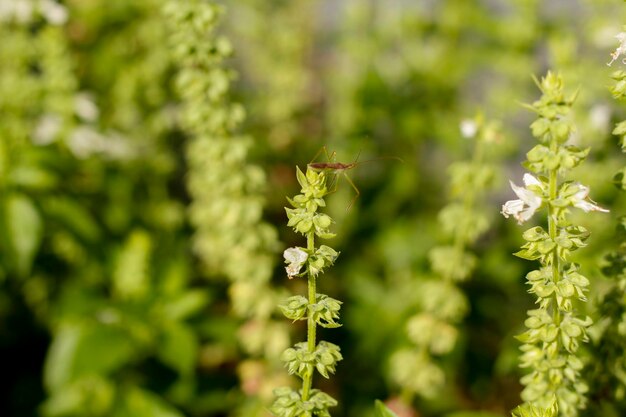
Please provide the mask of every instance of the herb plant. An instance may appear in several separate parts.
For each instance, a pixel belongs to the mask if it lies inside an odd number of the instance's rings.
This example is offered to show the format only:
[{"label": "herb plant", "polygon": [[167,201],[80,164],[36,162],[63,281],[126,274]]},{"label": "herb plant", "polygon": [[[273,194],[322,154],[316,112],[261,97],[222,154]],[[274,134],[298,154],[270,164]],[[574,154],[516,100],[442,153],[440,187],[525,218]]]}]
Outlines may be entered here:
[{"label": "herb plant", "polygon": [[541,208],[547,209],[547,231],[541,226],[532,227],[522,234],[526,242],[515,255],[526,260],[538,260],[541,266],[526,276],[532,294],[537,297],[538,308],[529,311],[525,323],[527,330],[517,337],[522,343],[521,366],[531,371],[520,380],[525,385],[521,398],[527,403],[542,409],[549,409],[556,403],[561,417],[575,417],[585,406],[588,387],[580,376],[584,364],[578,354],[580,343],[588,341],[587,330],[592,323],[591,318],[578,313],[575,304],[576,300],[585,301],[589,280],[580,273],[580,265],[571,262],[571,252],[585,246],[590,233],[582,226],[573,224],[568,216],[571,207],[586,211],[607,211],[588,199],[589,188],[577,182],[563,180],[564,175],[584,161],[590,149],[580,149],[567,143],[573,130],[572,122],[567,118],[576,95],[564,95],[562,77],[549,71],[538,85],[543,94],[541,98],[528,107],[539,116],[531,125],[532,134],[540,142],[528,152],[524,167],[535,174],[525,173],[522,188],[511,181],[511,187],[519,199],[507,201],[502,208],[502,213],[506,218],[513,216],[520,225],[527,221]]},{"label": "herb plant", "polygon": [[[175,81],[177,90],[182,98],[181,125],[190,136],[186,151],[189,168],[187,185],[192,199],[190,207],[190,220],[195,229],[193,240],[193,250],[202,261],[206,275],[214,279],[226,276],[230,283],[229,294],[234,312],[243,322],[238,333],[241,344],[245,351],[255,359],[242,362],[239,371],[244,391],[252,396],[270,392],[269,384],[279,366],[278,356],[289,343],[286,325],[271,318],[278,298],[270,283],[274,265],[273,254],[277,241],[275,229],[262,220],[266,179],[262,170],[248,161],[248,155],[253,144],[252,138],[238,133],[238,128],[245,118],[243,106],[230,99],[230,87],[236,75],[224,63],[234,52],[229,41],[215,32],[224,10],[219,5],[203,0],[188,0],[169,2],[164,11],[173,25],[171,41],[173,57],[180,67]],[[247,415],[262,413],[260,402],[256,410],[247,409]]]},{"label": "herb plant", "polygon": [[[605,276],[611,280],[610,288],[597,300],[597,311],[599,318],[597,332],[593,334],[592,360],[587,367],[586,376],[590,384],[590,397],[594,400],[589,415],[614,413],[620,415],[626,412],[626,299],[626,216],[622,215],[618,218],[617,231],[618,247],[605,256],[602,271]],[[615,83],[609,88],[614,98],[623,103],[626,99],[626,70],[617,70],[611,76]],[[612,134],[619,135],[622,152],[626,152],[626,120],[616,124]],[[626,168],[622,168],[613,176],[613,183],[620,191],[626,191]],[[621,32],[617,37],[620,41],[620,46],[612,55],[612,63],[625,51],[626,33]]]},{"label": "herb plant", "polygon": [[339,253],[329,246],[323,245],[316,246],[316,237],[326,240],[335,236],[329,229],[333,220],[326,214],[317,211],[326,205],[324,198],[330,193],[327,187],[328,176],[326,170],[317,170],[308,166],[305,174],[297,167],[297,180],[301,187],[301,193],[288,200],[292,208],[286,208],[288,223],[296,232],[306,237],[306,247],[294,247],[284,250],[284,257],[287,264],[286,271],[288,278],[307,277],[308,297],[300,295],[290,297],[280,307],[285,317],[293,321],[307,320],[307,341],[298,343],[284,351],[281,357],[290,373],[298,376],[302,381],[301,389],[296,391],[288,387],[275,389],[276,399],[270,410],[276,417],[330,417],[329,408],[337,405],[337,401],[327,394],[312,387],[314,371],[327,378],[335,372],[337,362],[342,359],[339,346],[325,341],[316,341],[317,326],[328,328],[335,328],[341,326],[338,322],[341,302],[326,295],[317,292],[317,277],[333,264]]}]

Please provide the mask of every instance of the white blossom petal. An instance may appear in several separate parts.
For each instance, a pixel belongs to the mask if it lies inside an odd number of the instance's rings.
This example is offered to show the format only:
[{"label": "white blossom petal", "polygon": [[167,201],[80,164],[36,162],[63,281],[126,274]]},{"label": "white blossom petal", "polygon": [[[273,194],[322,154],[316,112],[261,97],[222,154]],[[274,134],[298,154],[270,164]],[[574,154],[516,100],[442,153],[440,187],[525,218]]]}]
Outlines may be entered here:
[{"label": "white blossom petal", "polygon": [[586,212],[595,211],[605,212],[609,212],[609,210],[601,207],[590,201],[586,201],[582,200],[581,201],[577,201],[574,205],[574,206],[583,210]]},{"label": "white blossom petal", "polygon": [[523,181],[526,186],[536,185],[537,186],[542,187],[542,183],[535,177],[529,173],[525,173],[523,177]]},{"label": "white blossom petal", "polygon": [[618,59],[620,55],[626,54],[626,32],[619,32],[615,37],[620,43],[616,50],[611,54],[612,60],[606,65],[610,66],[614,61]]},{"label": "white blossom petal", "polygon": [[308,258],[308,254],[300,248],[296,247],[292,247],[285,250],[283,254],[286,262],[291,263],[297,263],[301,264],[305,262]]},{"label": "white blossom petal", "polygon": [[541,204],[542,200],[540,196],[534,192],[525,188],[518,186],[512,182],[510,182],[511,187],[517,196],[527,205],[531,207],[538,208]]},{"label": "white blossom petal", "polygon": [[524,206],[524,201],[517,199],[519,200],[510,200],[505,203],[502,207],[501,213],[505,218],[509,218],[510,215],[513,215],[514,217],[523,210]]},{"label": "white blossom petal", "polygon": [[285,269],[290,280],[300,273],[300,270],[302,266],[302,264],[297,264],[293,263],[288,265]]},{"label": "white blossom petal", "polygon": [[609,210],[602,208],[596,204],[592,200],[588,199],[590,188],[578,183],[579,190],[572,198],[574,207],[579,208],[586,212],[595,211],[605,212],[609,212]]},{"label": "white blossom petal", "polygon": [[303,250],[297,247],[293,247],[285,250],[283,254],[286,263],[290,264],[285,268],[289,279],[291,279],[300,273],[300,271],[304,263],[308,258],[308,254]]},{"label": "white blossom petal", "polygon": [[[542,197],[535,192],[526,188],[517,186],[516,184],[510,181],[511,188],[520,199],[507,201],[502,207],[501,214],[506,218],[512,215],[517,221],[520,224],[530,219],[535,212],[542,204]],[[527,186],[537,186],[542,187],[542,183],[533,176],[529,174],[525,174],[523,178],[524,184]]]}]

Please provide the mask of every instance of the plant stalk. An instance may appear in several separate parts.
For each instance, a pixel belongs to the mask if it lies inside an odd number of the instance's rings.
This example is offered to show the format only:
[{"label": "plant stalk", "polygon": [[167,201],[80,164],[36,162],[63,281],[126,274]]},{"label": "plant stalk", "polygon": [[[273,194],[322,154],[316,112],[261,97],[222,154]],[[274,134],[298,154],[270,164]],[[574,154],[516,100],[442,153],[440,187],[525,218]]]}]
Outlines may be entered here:
[{"label": "plant stalk", "polygon": [[[307,320],[307,348],[309,353],[315,352],[316,344],[316,323],[313,317],[312,311],[309,308]],[[316,303],[316,277],[310,270],[308,273],[308,302],[310,306]],[[306,402],[309,398],[310,390],[312,385],[313,373],[312,371],[309,375],[308,373],[303,380],[302,395],[302,399]],[[315,252],[314,236],[314,232],[307,233],[307,248],[310,254]]]}]

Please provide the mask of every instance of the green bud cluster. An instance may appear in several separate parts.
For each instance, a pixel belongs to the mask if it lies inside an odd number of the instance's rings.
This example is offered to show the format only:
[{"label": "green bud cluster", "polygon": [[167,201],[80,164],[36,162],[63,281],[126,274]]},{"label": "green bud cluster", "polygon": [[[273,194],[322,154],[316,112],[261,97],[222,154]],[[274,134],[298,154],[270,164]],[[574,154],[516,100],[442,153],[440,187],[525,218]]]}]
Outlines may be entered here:
[{"label": "green bud cluster", "polygon": [[309,305],[309,301],[303,296],[293,296],[288,298],[283,304],[279,305],[280,309],[287,318],[295,321],[300,320],[306,320],[310,314],[317,325],[326,328],[336,328],[341,326],[337,321],[339,318],[339,313],[341,302],[326,295],[322,294],[317,294],[317,302]]},{"label": "green bud cluster", "polygon": [[493,184],[495,169],[488,152],[494,150],[499,134],[497,124],[486,122],[479,116],[472,120],[465,120],[461,127],[466,139],[472,140],[473,154],[471,160],[452,164],[450,168],[452,201],[440,211],[439,220],[449,239],[449,243],[433,248],[429,254],[431,267],[438,277],[426,280],[420,293],[421,311],[407,320],[406,332],[413,346],[396,352],[391,359],[391,376],[396,383],[412,393],[427,397],[435,396],[445,384],[446,378],[441,361],[443,355],[449,354],[456,346],[459,333],[457,327],[468,312],[468,300],[458,287],[456,283],[469,279],[478,262],[469,247],[489,228],[488,210],[480,204],[480,198]]},{"label": "green bud cluster", "polygon": [[[602,271],[605,276],[613,281],[604,295],[597,300],[597,311],[600,317],[600,326],[597,326],[598,334],[594,334],[593,341],[592,354],[594,359],[591,366],[587,368],[587,378],[590,383],[590,396],[605,403],[609,403],[615,410],[615,415],[623,415],[626,411],[626,254],[626,216],[621,216],[616,227],[617,232],[618,246],[614,251],[605,256]],[[626,72],[621,70],[614,72],[611,76],[615,82],[610,90],[614,98],[621,102],[626,102]],[[622,121],[616,124],[613,134],[620,136],[620,144],[622,151],[626,153],[626,121]],[[626,191],[626,166],[617,172],[613,179],[614,185],[622,191]],[[606,413],[603,411],[593,410],[597,413]]]},{"label": "green bud cluster", "polygon": [[276,416],[283,417],[308,417],[313,416],[326,417],[330,417],[329,408],[337,405],[337,401],[328,395],[316,389],[310,389],[309,400],[303,401],[300,393],[296,392],[289,388],[283,387],[275,390],[276,400],[271,410]]},{"label": "green bud cluster", "polygon": [[504,216],[512,215],[521,223],[527,220],[538,210],[545,206],[548,212],[548,231],[539,225],[523,232],[525,243],[515,255],[523,259],[540,261],[541,267],[527,274],[526,279],[530,287],[529,292],[536,296],[538,308],[529,311],[525,323],[527,330],[517,337],[522,343],[521,367],[531,369],[520,381],[525,386],[521,397],[527,404],[516,412],[516,416],[556,415],[556,411],[544,412],[540,410],[558,406],[558,416],[573,417],[586,405],[587,384],[579,377],[584,365],[577,354],[580,343],[588,341],[587,331],[592,322],[591,318],[576,313],[576,303],[586,301],[585,294],[588,290],[589,280],[580,273],[580,266],[570,261],[572,252],[585,246],[589,233],[584,227],[572,224],[568,217],[570,208],[575,207],[587,211],[606,211],[588,199],[588,188],[578,183],[560,180],[562,174],[582,163],[589,151],[566,145],[573,128],[568,116],[576,95],[565,97],[561,76],[549,72],[538,85],[544,95],[529,107],[539,116],[531,126],[532,133],[540,143],[527,154],[528,159],[523,165],[538,176],[524,175],[525,188],[510,184],[520,199],[507,202],[503,207]]},{"label": "green bud cluster", "polygon": [[308,298],[303,296],[292,296],[279,306],[285,317],[293,321],[307,320],[307,341],[298,343],[284,351],[281,357],[290,374],[296,374],[302,381],[302,389],[297,391],[287,387],[274,390],[276,399],[270,410],[276,417],[329,417],[328,408],[337,405],[336,401],[327,394],[312,388],[313,375],[316,371],[325,378],[335,373],[337,362],[342,359],[339,346],[325,341],[316,342],[316,326],[331,328],[339,327],[338,319],[341,302],[316,291],[316,277],[334,263],[340,253],[325,245],[315,246],[315,237],[326,239],[336,236],[328,230],[333,221],[328,215],[317,211],[326,205],[324,198],[329,192],[327,185],[327,172],[323,170],[314,170],[309,167],[305,174],[297,167],[297,179],[301,187],[301,193],[288,200],[292,208],[286,208],[288,223],[296,233],[302,234],[307,240],[306,248],[296,247],[287,249],[284,254],[287,265],[286,269],[289,279],[306,275],[308,286]]},{"label": "green bud cluster", "polygon": [[551,406],[547,408],[540,408],[530,404],[524,404],[519,406],[512,411],[512,417],[557,417],[558,413],[558,407],[555,401]]},{"label": "green bud cluster", "polygon": [[[230,97],[231,84],[237,75],[226,66],[226,61],[234,52],[229,40],[215,33],[224,11],[220,5],[204,0],[169,1],[164,8],[164,13],[170,25],[171,55],[178,68],[174,84],[182,100],[179,120],[184,131],[190,136],[185,153],[188,165],[187,184],[192,200],[189,211],[191,224],[194,228],[193,245],[194,252],[201,260],[208,277],[218,279],[227,278],[230,282],[229,293],[235,314],[248,322],[242,325],[239,337],[245,351],[258,359],[258,365],[268,369],[263,372],[262,385],[272,386],[271,373],[281,373],[279,356],[289,344],[288,327],[272,318],[279,296],[270,283],[274,267],[274,250],[278,247],[275,228],[263,221],[264,191],[266,187],[266,178],[260,167],[250,164],[248,155],[253,144],[252,139],[237,132],[245,116],[244,108]],[[240,370],[245,383],[247,372]],[[263,386],[258,392],[267,391]],[[270,365],[275,362],[274,371]],[[259,379],[252,374],[251,379]]]}]

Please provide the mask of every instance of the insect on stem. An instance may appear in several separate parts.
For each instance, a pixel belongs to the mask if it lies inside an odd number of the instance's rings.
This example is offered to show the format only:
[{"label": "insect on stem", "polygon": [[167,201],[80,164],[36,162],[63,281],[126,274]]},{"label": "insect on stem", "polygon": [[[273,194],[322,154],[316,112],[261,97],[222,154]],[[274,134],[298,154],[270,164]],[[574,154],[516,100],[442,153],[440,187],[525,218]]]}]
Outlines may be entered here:
[{"label": "insect on stem", "polygon": [[351,179],[347,174],[347,171],[352,169],[361,164],[379,159],[396,159],[403,163],[403,160],[397,157],[384,157],[372,159],[365,161],[357,162],[360,155],[360,150],[354,162],[350,163],[343,163],[334,161],[336,154],[335,150],[329,155],[325,145],[318,152],[313,160],[314,161],[319,155],[323,151],[328,159],[329,162],[312,162],[308,164],[308,168],[318,172],[324,171],[329,174],[335,176],[334,181],[334,188],[330,193],[337,191],[338,183],[337,179],[339,175],[342,175],[354,190],[356,194],[346,209],[349,210],[361,194],[359,190]]}]

